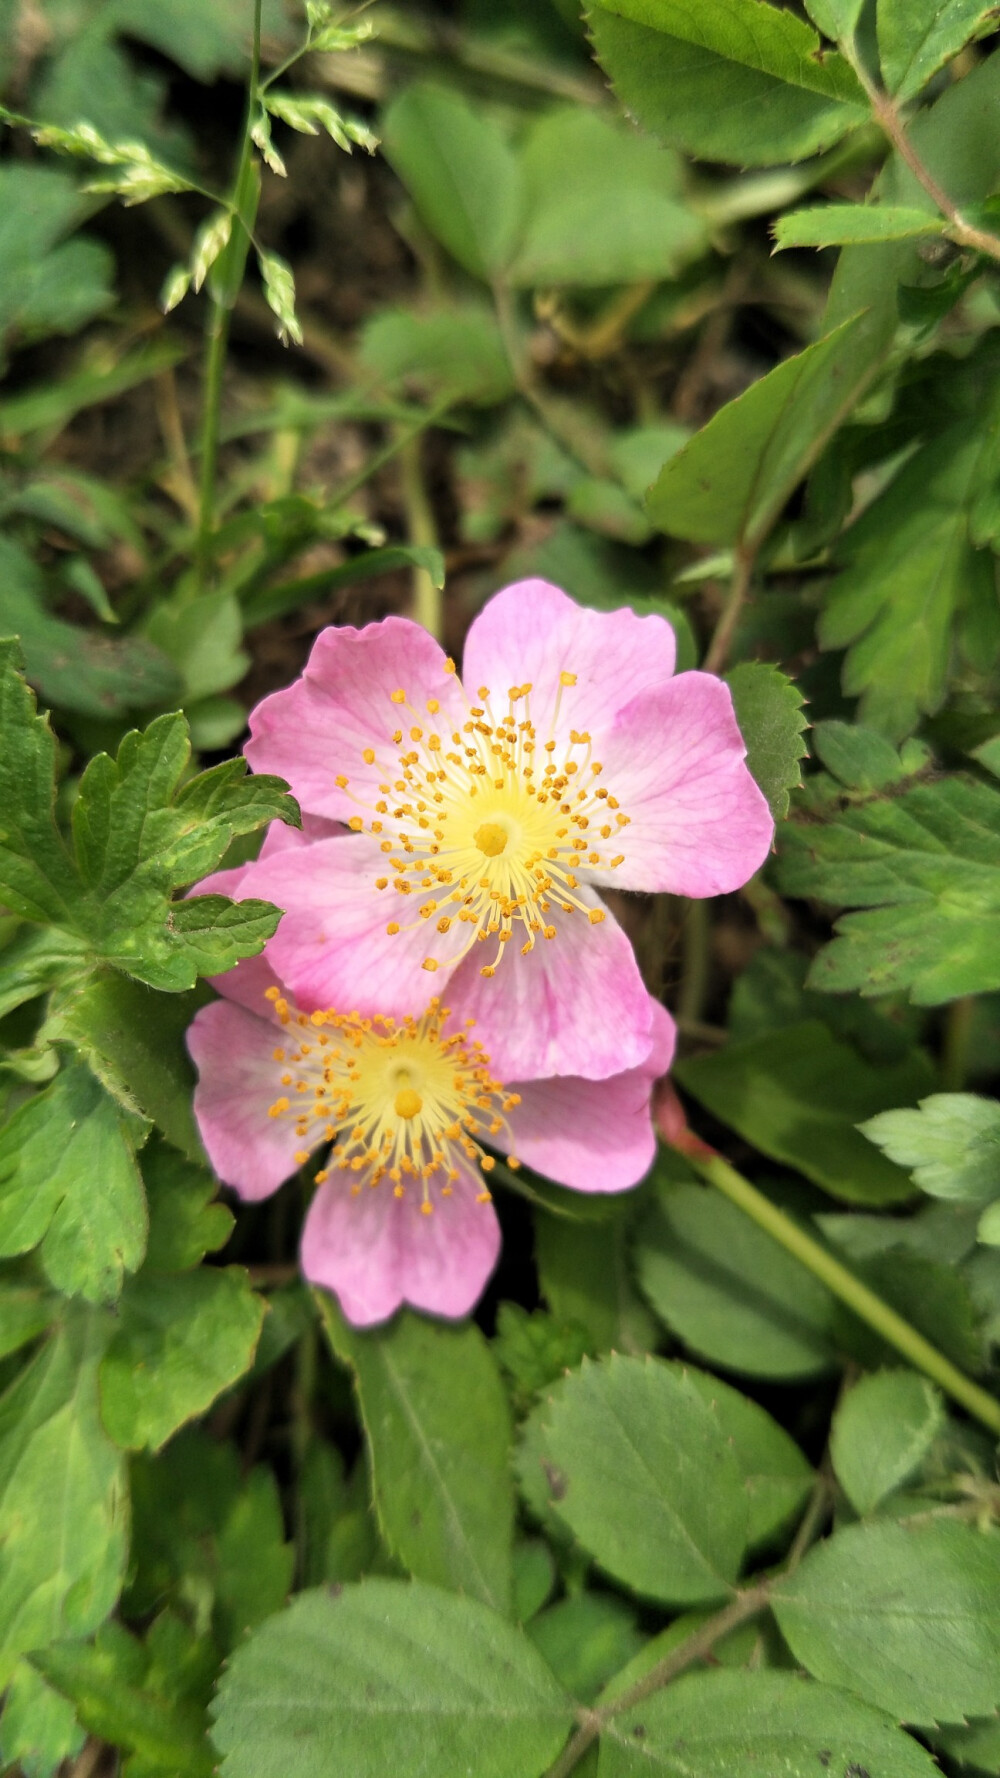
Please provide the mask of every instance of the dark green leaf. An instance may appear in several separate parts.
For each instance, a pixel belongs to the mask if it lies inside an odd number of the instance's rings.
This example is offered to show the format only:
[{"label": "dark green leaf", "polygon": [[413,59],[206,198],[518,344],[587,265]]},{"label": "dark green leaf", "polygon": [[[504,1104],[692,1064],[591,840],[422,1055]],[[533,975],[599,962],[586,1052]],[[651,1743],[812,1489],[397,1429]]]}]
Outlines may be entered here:
[{"label": "dark green leaf", "polygon": [[287,1611],[272,1619],[236,1652],[223,1679],[215,1707],[214,1739],[223,1753],[223,1778],[379,1778],[391,1772],[401,1778],[467,1778],[538,1778],[557,1752],[573,1721],[573,1706],[525,1635],[479,1603],[421,1583],[370,1579],[357,1585],[301,1594]]},{"label": "dark green leaf", "polygon": [[15,1766],[23,1778],[50,1778],[63,1761],[71,1759],[80,1752],[86,1737],[68,1700],[52,1689],[35,1669],[22,1660],[14,1670],[6,1695],[0,1720],[0,1758],[5,1766]]},{"label": "dark green leaf", "polygon": [[886,1370],[860,1380],[843,1398],[834,1417],[831,1438],[831,1453],[837,1477],[858,1514],[871,1514],[883,1499],[913,1475],[945,1421],[942,1399],[933,1385],[910,1370]]},{"label": "dark green leaf", "polygon": [[41,1244],[40,1257],[45,1272],[57,1289],[95,1301],[113,1300],[121,1291],[123,1275],[140,1265],[146,1245],[147,1217],[144,1194],[133,1147],[134,1131],[85,1065],[78,1062],[63,1070],[49,1087],[21,1106],[0,1132],[0,1253],[14,1256]]},{"label": "dark green leaf", "polygon": [[249,594],[243,605],[247,628],[287,614],[306,602],[328,594],[342,586],[355,584],[397,569],[411,567],[422,568],[430,575],[435,587],[444,585],[444,559],[439,549],[429,545],[392,545],[353,556],[339,566],[299,579],[257,589]]},{"label": "dark green leaf", "polygon": [[62,240],[82,220],[86,206],[72,178],[56,168],[8,160],[0,170],[0,341],[15,333],[30,340],[50,333],[73,332],[110,304],[113,296],[110,280],[112,263],[106,247],[87,239]]},{"label": "dark green leaf", "polygon": [[344,1319],[326,1294],[318,1296],[325,1330],[337,1355],[353,1371],[368,1442],[376,1511],[388,1547],[418,1579],[433,1580],[506,1611],[510,1610],[513,1491],[509,1470],[511,1427],[507,1399],[489,1346],[476,1326],[448,1327],[404,1311],[387,1327],[358,1333]]},{"label": "dark green leaf", "polygon": [[726,675],[740,728],[747,747],[747,765],[768,800],[774,821],[782,820],[788,812],[790,790],[799,787],[802,781],[799,762],[807,751],[802,732],[808,725],[802,710],[804,699],[794,682],[772,665],[758,662],[743,662]]},{"label": "dark green leaf", "polygon": [[730,1442],[749,1502],[748,1540],[751,1547],[765,1542],[783,1528],[792,1514],[805,1503],[814,1479],[811,1468],[793,1440],[763,1408],[714,1375],[686,1366],[683,1374],[713,1412],[726,1439]]},{"label": "dark green leaf", "polygon": [[568,1376],[541,1413],[541,1435],[552,1506],[604,1570],[645,1596],[677,1604],[723,1600],[736,1577],[747,1544],[748,1506],[736,1459],[718,1420],[683,1372],[653,1360],[612,1356],[596,1365],[585,1360],[581,1370]]},{"label": "dark green leaf", "polygon": [[[698,542],[756,549],[767,535],[789,497],[854,406],[872,372],[857,348],[857,336],[865,316],[856,316],[777,367],[720,410],[664,467],[646,498],[651,521],[668,534]],[[760,0],[746,0],[758,14],[772,10]],[[774,14],[796,24],[790,13]]]},{"label": "dark green leaf", "polygon": [[633,1284],[628,1253],[629,1225],[634,1207],[619,1200],[609,1220],[575,1222],[539,1213],[535,1217],[535,1248],[541,1290],[554,1314],[563,1322],[585,1328],[593,1351],[645,1352],[655,1344],[655,1328]]},{"label": "dark green leaf", "polygon": [[781,1379],[813,1376],[829,1367],[832,1357],[833,1298],[798,1262],[782,1251],[738,1209],[700,1186],[684,1185],[662,1189],[657,1207],[640,1235],[636,1253],[639,1280],[657,1314],[696,1354],[737,1373]]},{"label": "dark green leaf", "polygon": [[544,1657],[560,1684],[584,1703],[592,1703],[606,1682],[644,1646],[646,1639],[639,1630],[634,1612],[623,1602],[611,1595],[586,1591],[561,1600],[534,1617],[527,1628],[528,1637]]},{"label": "dark green leaf", "polygon": [[84,1635],[97,1626],[113,1607],[123,1575],[127,1550],[128,1505],[123,1462],[104,1432],[98,1413],[97,1370],[105,1337],[103,1325],[91,1311],[69,1312],[64,1323],[0,1399],[0,1685],[6,1685],[19,1655],[67,1636]]},{"label": "dark green leaf", "polygon": [[698,156],[747,166],[800,159],[830,145],[866,119],[869,112],[854,74],[839,55],[822,53],[816,33],[790,12],[753,0],[637,0],[598,0],[587,14],[595,51],[622,104],[647,129]]},{"label": "dark green leaf", "polygon": [[151,1272],[182,1272],[198,1265],[207,1252],[213,1252],[224,1245],[234,1225],[233,1211],[215,1199],[218,1184],[207,1169],[193,1165],[166,1145],[154,1140],[143,1153],[142,1168],[149,1209],[149,1234],[146,1263]]},{"label": "dark green leaf", "polygon": [[824,1770],[838,1778],[933,1778],[937,1768],[928,1753],[880,1712],[830,1687],[811,1684],[784,1672],[716,1672],[691,1674],[612,1720],[602,1739],[598,1778],[729,1778],[753,1772],[755,1778],[819,1778]]},{"label": "dark green leaf", "polygon": [[808,1020],[679,1064],[677,1078],[705,1106],[764,1153],[791,1166],[834,1195],[849,1201],[878,1206],[912,1196],[908,1175],[868,1144],[855,1126],[878,1110],[909,1102],[934,1079],[927,1059],[916,1050],[897,1063],[875,1068],[817,1020]]},{"label": "dark green leaf", "polygon": [[158,1448],[186,1421],[204,1412],[222,1391],[233,1384],[250,1367],[266,1305],[251,1289],[244,1269],[204,1267],[190,1272],[158,1274],[146,1269],[122,1295],[117,1328],[111,1339],[101,1367],[101,1406],[104,1423],[116,1443],[129,1449]]},{"label": "dark green leaf", "polygon": [[901,1720],[924,1726],[988,1714],[1000,1701],[1000,1621],[996,1609],[1000,1580],[1000,1536],[951,1522],[910,1527],[878,1521],[842,1530],[809,1554],[794,1575],[777,1582],[772,1605],[794,1655],[817,1679],[843,1687]]},{"label": "dark green leaf", "polygon": [[809,976],[811,986],[828,991],[856,990],[872,996],[906,989],[917,1004],[926,1005],[1000,988],[1000,794],[990,785],[956,775],[913,787],[894,797],[872,798],[842,807],[844,799],[824,793],[821,786],[804,797],[807,819],[788,822],[783,830],[778,882],[787,894],[814,897],[832,906],[869,910],[851,913],[837,922],[837,938],[819,953]]},{"label": "dark green leaf", "polygon": [[151,1672],[147,1650],[119,1624],[108,1625],[93,1644],[65,1642],[34,1657],[47,1680],[72,1702],[80,1720],[90,1732],[129,1752],[128,1772],[165,1778],[168,1774],[183,1773],[185,1778],[211,1778],[216,1763],[208,1741],[206,1716],[201,1704],[173,1696],[160,1675]]}]

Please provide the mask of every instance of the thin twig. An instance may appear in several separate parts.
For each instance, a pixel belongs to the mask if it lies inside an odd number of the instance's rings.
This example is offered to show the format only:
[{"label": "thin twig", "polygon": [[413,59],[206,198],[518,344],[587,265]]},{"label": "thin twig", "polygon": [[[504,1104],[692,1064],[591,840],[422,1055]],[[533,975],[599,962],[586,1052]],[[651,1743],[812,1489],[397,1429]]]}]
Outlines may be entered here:
[{"label": "thin twig", "polygon": [[755,560],[754,552],[743,546],[735,551],[732,577],[726,601],[712,636],[702,665],[704,671],[718,673],[722,671],[727,662],[734,632],[741,615],[750,590]]}]

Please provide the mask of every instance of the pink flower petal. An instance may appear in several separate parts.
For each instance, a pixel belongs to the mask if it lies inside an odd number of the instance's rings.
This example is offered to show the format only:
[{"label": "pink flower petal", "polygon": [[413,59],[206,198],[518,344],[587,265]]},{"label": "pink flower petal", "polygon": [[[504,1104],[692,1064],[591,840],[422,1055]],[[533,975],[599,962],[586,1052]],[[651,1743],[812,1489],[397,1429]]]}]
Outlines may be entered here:
[{"label": "pink flower petal", "polygon": [[557,740],[567,741],[570,727],[593,734],[597,758],[602,758],[603,738],[619,711],[639,693],[662,685],[674,673],[675,636],[668,622],[657,615],[638,617],[628,608],[606,613],[580,606],[557,587],[537,578],[506,587],[491,598],[470,627],[463,655],[463,681],[471,699],[483,684],[495,695],[494,710],[499,717],[510,686],[531,682],[530,711],[536,731],[544,742],[549,734],[562,671],[576,674],[576,685],[562,690]]},{"label": "pink flower petal", "polygon": [[217,1001],[199,1010],[187,1034],[187,1045],[200,1077],[194,1093],[194,1109],[204,1147],[218,1176],[248,1201],[267,1197],[296,1170],[295,1153],[299,1145],[293,1121],[286,1118],[269,1118],[268,1111],[281,1091],[273,1050],[280,1041],[280,1027],[267,1017],[259,1017],[231,1001]]},{"label": "pink flower petal", "polygon": [[[465,928],[457,925],[446,935],[437,934],[433,920],[419,920],[420,895],[403,896],[375,889],[376,876],[385,874],[385,859],[375,838],[358,834],[315,843],[305,852],[286,852],[254,867],[243,880],[242,893],[257,895],[285,909],[285,915],[267,948],[267,959],[305,1011],[330,1008],[345,1012],[356,1010],[399,1017],[422,1013],[433,994],[442,992],[454,957],[465,941]],[[422,967],[429,954],[440,962],[436,973]],[[386,925],[396,919],[404,929],[388,936]]]},{"label": "pink flower petal", "polygon": [[463,1170],[446,1200],[435,1190],[433,1214],[422,1213],[420,1191],[412,1186],[402,1200],[396,1199],[387,1180],[374,1189],[366,1183],[355,1197],[345,1175],[336,1175],[319,1188],[308,1212],[302,1238],[301,1261],[306,1278],[336,1293],[345,1316],[355,1325],[366,1326],[386,1320],[402,1304],[451,1319],[466,1315],[475,1305],[495,1265],[500,1245],[500,1230],[492,1204],[475,1202],[483,1188],[482,1177]]},{"label": "pink flower petal", "polygon": [[[330,626],[319,634],[302,677],[289,687],[266,697],[250,715],[251,736],[244,751],[254,771],[276,773],[287,781],[303,809],[315,815],[346,821],[359,815],[367,819],[390,769],[393,777],[398,775],[397,753],[390,737],[397,728],[420,722],[431,729],[425,702],[436,698],[443,707],[438,721],[450,731],[468,715],[455,675],[446,673],[444,652],[421,626],[402,618],[390,617],[361,629]],[[392,702],[391,693],[405,689],[409,707]],[[362,758],[366,749],[374,750],[375,762],[369,765]],[[336,785],[338,774],[348,777],[348,789]]]},{"label": "pink flower petal", "polygon": [[601,924],[591,925],[583,914],[556,916],[557,936],[551,941],[539,938],[529,955],[504,956],[491,979],[479,974],[484,954],[491,955],[490,945],[477,945],[455,972],[447,988],[447,1001],[456,1019],[475,1018],[477,1035],[491,1058],[491,1072],[504,1082],[572,1074],[598,1081],[642,1064],[649,1055],[652,1038],[650,998],[642,982],[629,941],[609,912]]},{"label": "pink flower petal", "polygon": [[630,820],[619,841],[625,862],[611,873],[594,873],[590,880],[630,888],[700,897],[729,892],[743,885],[766,860],[775,830],[766,800],[745,764],[746,748],[736,720],[730,691],[722,680],[701,672],[686,672],[657,691],[644,694],[623,710],[603,748],[604,777]]},{"label": "pink flower petal", "polygon": [[514,1086],[522,1103],[507,1115],[517,1157],[545,1176],[570,1188],[588,1192],[617,1192],[635,1186],[650,1169],[656,1148],[650,1105],[653,1080],[668,1067],[674,1048],[675,1028],[668,1012],[653,1002],[653,1048],[644,1064],[601,1081],[569,1077],[518,1083]]}]

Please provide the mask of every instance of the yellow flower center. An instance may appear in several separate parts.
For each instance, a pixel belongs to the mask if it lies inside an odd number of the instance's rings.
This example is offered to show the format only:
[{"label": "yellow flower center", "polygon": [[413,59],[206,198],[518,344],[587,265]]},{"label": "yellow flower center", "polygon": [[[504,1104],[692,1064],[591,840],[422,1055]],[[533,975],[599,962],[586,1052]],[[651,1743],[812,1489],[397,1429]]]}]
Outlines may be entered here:
[{"label": "yellow flower center", "polygon": [[[579,896],[580,875],[617,868],[625,859],[617,849],[629,819],[607,787],[598,784],[603,765],[592,758],[591,734],[570,728],[568,743],[555,739],[562,696],[576,685],[576,675],[564,670],[547,739],[537,733],[530,712],[531,684],[509,688],[506,714],[496,719],[484,685],[461,728],[444,735],[433,724],[441,702],[428,698],[423,718],[410,705],[405,688],[390,693],[390,702],[413,720],[391,731],[394,759],[366,748],[363,761],[380,769],[379,798],[369,810],[375,819],[351,818],[350,828],[378,835],[392,875],[378,876],[375,887],[406,897],[418,891],[426,896],[408,929],[426,922],[444,936],[456,921],[469,929],[460,957],[477,941],[497,940],[496,953],[480,972],[492,976],[505,946],[518,931],[523,955],[532,950],[538,936],[555,939],[557,915],[584,914],[592,925],[600,923],[606,914]],[[393,918],[385,929],[392,936],[405,928]],[[435,971],[439,961],[429,953],[423,967]],[[337,784],[346,790],[350,779],[338,775]]]},{"label": "yellow flower center", "polygon": [[[359,1196],[365,1181],[374,1188],[387,1178],[398,1198],[410,1188],[421,1191],[423,1213],[433,1212],[432,1187],[449,1197],[463,1160],[489,1173],[496,1163],[482,1144],[507,1146],[510,1134],[505,1115],[521,1101],[490,1076],[488,1055],[469,1033],[472,1020],[454,1032],[445,1033],[449,1012],[435,998],[421,1019],[363,1018],[330,1010],[305,1014],[296,1011],[275,987],[266,992],[289,1039],[274,1050],[282,1091],[269,1108],[269,1116],[292,1118],[300,1145],[294,1159],[302,1165],[322,1143],[335,1144],[329,1163],[315,1177],[321,1184],[333,1169],[357,1175],[351,1191]],[[491,1194],[484,1187],[476,1201],[489,1203]],[[518,1168],[517,1157],[508,1154],[508,1165]]]}]

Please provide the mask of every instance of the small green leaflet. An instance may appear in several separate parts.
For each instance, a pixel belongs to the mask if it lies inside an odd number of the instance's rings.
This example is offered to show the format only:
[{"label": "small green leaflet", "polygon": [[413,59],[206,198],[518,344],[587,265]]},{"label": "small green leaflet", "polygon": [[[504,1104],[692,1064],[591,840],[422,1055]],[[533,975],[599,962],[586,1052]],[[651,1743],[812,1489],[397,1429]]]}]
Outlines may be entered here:
[{"label": "small green leaflet", "polygon": [[747,747],[747,766],[767,799],[775,822],[783,819],[788,813],[790,791],[801,785],[800,761],[807,751],[802,731],[809,725],[802,711],[803,696],[791,679],[769,663],[743,662],[725,676],[733,698],[738,723]]},{"label": "small green leaflet", "polygon": [[883,78],[886,86],[900,104],[916,95],[945,63],[958,53],[970,39],[986,30],[996,30],[1000,21],[996,5],[989,0],[877,0],[877,35]]},{"label": "small green leaflet", "polygon": [[279,780],[263,776],[246,779],[243,759],[230,760],[182,783],[191,753],[186,724],[181,714],[158,717],[144,733],[132,732],[123,739],[115,761],[104,753],[93,757],[82,777],[72,816],[72,851],[59,833],[54,818],[55,738],[19,673],[16,643],[0,640],[0,898],[23,918],[64,928],[83,940],[90,952],[152,986],[173,991],[192,987],[198,975],[225,971],[243,957],[256,954],[276,928],[279,912],[263,902],[233,903],[217,895],[174,901],[173,894],[215,869],[235,836],[252,832],[274,818],[297,823],[297,809]]},{"label": "small green leaflet", "polygon": [[853,990],[872,996],[905,989],[917,1004],[930,1005],[1000,987],[1000,792],[991,785],[957,774],[892,795],[848,800],[827,780],[801,794],[800,813],[783,827],[778,868],[778,883],[786,894],[813,898],[831,906],[860,908],[837,921],[835,940],[821,950],[810,971],[810,986],[832,992]]},{"label": "small green leaflet", "polygon": [[843,1396],[834,1416],[831,1438],[831,1454],[836,1474],[855,1510],[862,1515],[873,1513],[881,1501],[908,1480],[921,1463],[945,1420],[943,1401],[936,1387],[912,1371],[893,1369],[864,1377]]},{"label": "small green leaflet", "polygon": [[777,220],[772,228],[777,250],[798,247],[820,248],[833,245],[863,244],[945,234],[947,227],[945,220],[923,211],[902,206],[887,206],[840,203],[831,203],[790,212]]},{"label": "small green leaflet", "polygon": [[919,1108],[884,1112],[860,1126],[864,1134],[900,1165],[913,1168],[914,1182],[933,1197],[983,1206],[977,1237],[990,1245],[1000,1244],[1000,1107],[994,1100],[967,1093],[933,1095],[921,1101]]}]

